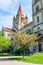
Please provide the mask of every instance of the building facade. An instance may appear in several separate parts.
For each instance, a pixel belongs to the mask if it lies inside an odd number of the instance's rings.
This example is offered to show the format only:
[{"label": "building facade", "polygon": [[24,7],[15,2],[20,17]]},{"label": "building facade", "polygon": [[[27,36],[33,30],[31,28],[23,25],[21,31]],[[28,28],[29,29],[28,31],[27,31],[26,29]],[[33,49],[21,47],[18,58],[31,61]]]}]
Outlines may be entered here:
[{"label": "building facade", "polygon": [[32,0],[32,13],[33,25],[33,33],[38,33],[38,32],[43,34],[43,0]]},{"label": "building facade", "polygon": [[[33,21],[32,19],[33,23],[33,33],[38,33],[43,34],[43,0],[32,0],[32,17]],[[41,37],[39,36],[40,43],[38,47],[40,47],[38,49],[40,50],[38,51],[43,51],[43,43],[42,34]]]},{"label": "building facade", "polygon": [[[25,17],[23,13],[21,5],[19,7],[18,11],[17,11],[17,15],[16,16],[14,16],[14,18],[13,18],[13,25],[12,25],[12,29],[5,28],[4,26],[2,30],[3,31],[3,35],[4,37],[10,38],[11,36],[8,36],[12,34],[14,36],[14,33],[15,31],[21,31],[21,32],[25,32],[29,34],[32,34],[32,33],[40,33],[43,34],[43,0],[32,0],[32,22],[31,23],[28,23],[28,18],[27,15]],[[34,49],[35,49],[35,47],[36,47],[36,50],[39,50],[40,48],[38,48],[37,46],[35,46],[34,47],[33,46],[29,48],[31,49],[31,52],[33,52]],[[38,46],[41,47],[41,46]],[[6,29],[7,29],[7,30]],[[42,42],[41,43],[42,43]],[[43,46],[43,45],[42,45]],[[43,47],[42,47],[43,48]],[[15,48],[14,49],[15,49]],[[33,48],[34,48],[34,49]],[[43,49],[42,49],[43,50]]]},{"label": "building facade", "polygon": [[22,32],[24,32],[28,34],[32,34],[32,32],[33,22],[31,22],[19,30]]}]

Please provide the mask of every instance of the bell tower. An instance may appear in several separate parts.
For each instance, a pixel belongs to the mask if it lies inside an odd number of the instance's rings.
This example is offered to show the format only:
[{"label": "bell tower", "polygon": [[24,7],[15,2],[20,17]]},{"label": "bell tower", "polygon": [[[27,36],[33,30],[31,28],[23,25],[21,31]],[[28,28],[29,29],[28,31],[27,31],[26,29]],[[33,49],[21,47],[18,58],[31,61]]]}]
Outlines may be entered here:
[{"label": "bell tower", "polygon": [[24,18],[24,16],[21,5],[19,5],[18,11],[16,17],[13,18],[13,29],[15,30],[19,30],[24,27],[24,26],[28,24],[28,19],[26,15]]}]

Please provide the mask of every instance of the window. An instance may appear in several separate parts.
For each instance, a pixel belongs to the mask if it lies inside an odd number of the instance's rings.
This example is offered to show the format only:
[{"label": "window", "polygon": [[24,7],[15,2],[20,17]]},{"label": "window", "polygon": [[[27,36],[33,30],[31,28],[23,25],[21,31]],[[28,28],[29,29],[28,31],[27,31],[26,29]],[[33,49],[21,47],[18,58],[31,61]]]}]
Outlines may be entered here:
[{"label": "window", "polygon": [[37,16],[37,23],[39,23],[39,16]]},{"label": "window", "polygon": [[36,13],[39,9],[39,5],[37,5],[36,8]]},{"label": "window", "polygon": [[41,27],[38,27],[38,32],[40,28]]}]

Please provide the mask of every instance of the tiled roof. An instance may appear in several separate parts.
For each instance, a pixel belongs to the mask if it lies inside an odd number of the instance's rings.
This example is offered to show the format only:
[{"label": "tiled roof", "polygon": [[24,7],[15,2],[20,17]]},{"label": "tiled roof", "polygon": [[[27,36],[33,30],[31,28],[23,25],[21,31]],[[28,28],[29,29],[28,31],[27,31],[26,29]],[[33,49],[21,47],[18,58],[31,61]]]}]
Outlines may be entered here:
[{"label": "tiled roof", "polygon": [[11,31],[10,30],[14,32],[17,31],[6,27],[3,27],[3,30],[7,31]]}]

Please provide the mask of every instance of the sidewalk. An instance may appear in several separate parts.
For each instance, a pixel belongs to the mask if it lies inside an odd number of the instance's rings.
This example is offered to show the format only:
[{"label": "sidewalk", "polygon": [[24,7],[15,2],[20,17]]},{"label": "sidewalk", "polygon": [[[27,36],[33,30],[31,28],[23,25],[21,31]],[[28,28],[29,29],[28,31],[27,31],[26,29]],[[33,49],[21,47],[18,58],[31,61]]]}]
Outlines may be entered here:
[{"label": "sidewalk", "polygon": [[[39,65],[39,64],[33,64],[33,63],[19,62],[19,61],[0,61],[0,65]],[[42,65],[40,64],[40,65]]]},{"label": "sidewalk", "polygon": [[3,59],[15,58],[22,58],[24,56],[3,56],[5,57],[0,57],[0,60]]},{"label": "sidewalk", "polygon": [[23,62],[18,61],[14,60],[7,60],[10,58],[22,58],[24,56],[6,56],[4,57],[0,57],[0,65],[42,65],[40,64],[36,64]]}]

